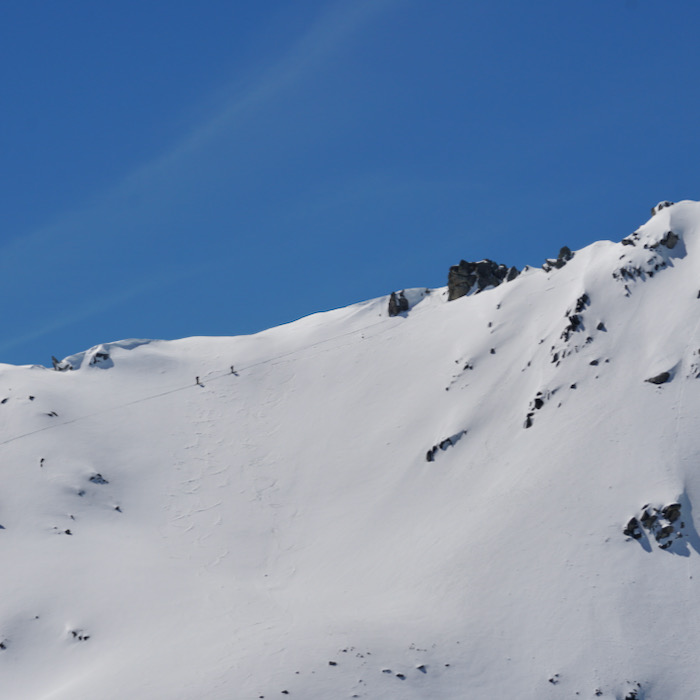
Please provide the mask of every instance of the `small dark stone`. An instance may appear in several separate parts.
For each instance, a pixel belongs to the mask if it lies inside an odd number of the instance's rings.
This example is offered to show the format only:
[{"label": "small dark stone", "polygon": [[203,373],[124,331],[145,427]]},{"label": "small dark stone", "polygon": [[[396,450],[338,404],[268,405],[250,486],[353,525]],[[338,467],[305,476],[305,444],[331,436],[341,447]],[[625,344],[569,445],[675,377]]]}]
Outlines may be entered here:
[{"label": "small dark stone", "polygon": [[648,510],[644,510],[640,518],[641,523],[646,529],[650,529],[654,525],[658,519],[656,515],[650,514]]},{"label": "small dark stone", "polygon": [[636,517],[632,517],[628,522],[624,530],[623,529],[623,534],[629,537],[636,539],[640,539],[642,536],[642,532],[640,528],[639,522]]},{"label": "small dark stone", "polygon": [[401,673],[397,673],[395,677],[401,680],[405,680],[406,676],[405,675]]},{"label": "small dark stone", "polygon": [[328,664],[330,666],[337,666],[337,662],[333,661],[329,661]]},{"label": "small dark stone", "polygon": [[607,330],[603,322],[602,321],[598,323],[596,327],[597,330],[605,332]]},{"label": "small dark stone", "polygon": [[597,366],[599,364],[599,360],[595,359],[590,362],[589,365],[593,366]]},{"label": "small dark stone", "polygon": [[661,511],[663,515],[668,521],[672,523],[676,521],[680,517],[681,513],[681,503],[672,503],[663,507]]},{"label": "small dark stone", "polygon": [[490,354],[496,354],[496,352],[495,348],[491,348],[490,350]]},{"label": "small dark stone", "polygon": [[669,525],[665,525],[658,530],[655,536],[657,541],[659,541],[668,537],[675,531],[672,525],[668,524]]},{"label": "small dark stone", "polygon": [[655,376],[647,379],[646,382],[658,385],[668,382],[671,377],[670,372],[663,372]]},{"label": "small dark stone", "polygon": [[577,384],[575,383],[574,383],[570,385],[570,389],[576,390],[575,389],[577,388]]},{"label": "small dark stone", "polygon": [[89,478],[89,481],[93,483],[102,485],[110,483],[100,474],[98,473]]}]

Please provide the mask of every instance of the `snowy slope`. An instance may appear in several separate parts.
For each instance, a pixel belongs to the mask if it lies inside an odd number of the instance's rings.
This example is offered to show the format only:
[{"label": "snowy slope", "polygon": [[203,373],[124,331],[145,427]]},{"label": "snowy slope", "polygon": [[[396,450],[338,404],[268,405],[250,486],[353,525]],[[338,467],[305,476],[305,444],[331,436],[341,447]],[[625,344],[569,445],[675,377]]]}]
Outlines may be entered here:
[{"label": "snowy slope", "polygon": [[[316,700],[334,697],[432,699],[691,698],[700,686],[695,654],[700,645],[700,525],[695,510],[700,504],[700,203],[685,202],[663,209],[622,243],[598,242],[576,253],[561,270],[526,269],[515,281],[447,303],[445,290],[411,290],[409,313],[389,318],[385,298],[310,317],[253,336],[111,343],[65,359],[73,371],[0,365],[0,556],[4,564],[0,588],[0,699],[229,699],[293,697]],[[622,534],[630,519],[677,502],[682,510],[669,536],[656,540],[660,525],[639,529],[640,539]]]}]

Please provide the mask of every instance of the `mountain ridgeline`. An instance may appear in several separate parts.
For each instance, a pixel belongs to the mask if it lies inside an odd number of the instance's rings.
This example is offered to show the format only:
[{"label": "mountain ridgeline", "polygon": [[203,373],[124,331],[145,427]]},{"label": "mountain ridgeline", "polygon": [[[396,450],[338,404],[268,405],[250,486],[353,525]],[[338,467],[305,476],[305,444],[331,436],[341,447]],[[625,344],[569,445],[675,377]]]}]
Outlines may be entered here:
[{"label": "mountain ridgeline", "polygon": [[700,203],[659,203],[651,219],[618,242],[600,241],[521,270],[486,260],[452,266],[445,289],[412,288],[247,336],[106,342],[52,363],[53,367],[0,365],[0,544],[4,569],[0,599],[0,699],[121,700],[126,697],[177,700],[388,698],[458,700],[601,698],[605,700],[688,700],[700,686],[695,650],[700,648],[700,273]]}]

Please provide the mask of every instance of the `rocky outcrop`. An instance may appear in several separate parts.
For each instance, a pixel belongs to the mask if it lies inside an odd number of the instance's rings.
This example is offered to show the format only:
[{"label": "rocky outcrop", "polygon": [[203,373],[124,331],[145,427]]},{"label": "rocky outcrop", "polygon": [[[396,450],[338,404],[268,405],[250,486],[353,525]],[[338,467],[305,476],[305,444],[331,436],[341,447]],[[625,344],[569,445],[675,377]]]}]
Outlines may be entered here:
[{"label": "rocky outcrop", "polygon": [[467,433],[467,430],[461,430],[461,431],[442,440],[437,444],[432,446],[426,453],[426,462],[433,462],[439,450],[444,451],[453,446]]},{"label": "rocky outcrop", "polygon": [[670,372],[666,371],[659,374],[649,378],[644,381],[657,385],[659,385],[667,382],[670,380],[671,376]]},{"label": "rocky outcrop", "polygon": [[668,230],[664,235],[659,241],[653,244],[649,245],[649,248],[653,250],[659,247],[659,246],[663,246],[669,249],[673,249],[679,241],[679,237],[675,232]]},{"label": "rocky outcrop", "polygon": [[644,539],[645,530],[649,541],[653,540],[658,544],[659,548],[664,550],[669,548],[675,540],[683,536],[681,530],[685,527],[685,523],[681,521],[681,503],[675,502],[659,507],[653,507],[648,504],[644,505],[636,516],[631,517],[623,530],[623,535],[636,540]]},{"label": "rocky outcrop", "polygon": [[491,260],[486,259],[476,262],[468,262],[463,260],[457,265],[450,267],[448,275],[448,301],[460,298],[472,292],[477,293],[489,287],[496,287],[502,283],[515,279],[519,274],[519,270],[512,266],[510,268],[505,265],[497,263]]},{"label": "rocky outcrop", "polygon": [[409,310],[409,303],[403,290],[398,295],[394,292],[391,293],[388,306],[388,312],[391,317],[398,315]]},{"label": "rocky outcrop", "polygon": [[546,260],[542,267],[547,272],[549,272],[553,269],[560,269],[569,261],[574,257],[574,253],[566,246],[562,246],[556,259],[551,258]]},{"label": "rocky outcrop", "polygon": [[668,201],[661,201],[655,206],[651,210],[651,215],[653,216],[663,209],[668,207],[673,206],[674,202]]}]

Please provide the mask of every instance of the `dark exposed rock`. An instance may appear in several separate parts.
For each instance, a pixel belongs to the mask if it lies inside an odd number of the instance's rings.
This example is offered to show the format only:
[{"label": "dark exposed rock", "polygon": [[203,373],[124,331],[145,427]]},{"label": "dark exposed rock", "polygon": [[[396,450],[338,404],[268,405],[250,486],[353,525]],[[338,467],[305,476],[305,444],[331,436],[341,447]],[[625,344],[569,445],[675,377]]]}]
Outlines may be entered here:
[{"label": "dark exposed rock", "polygon": [[468,262],[463,260],[457,265],[450,267],[448,275],[448,302],[466,295],[473,291],[477,293],[489,287],[495,287],[506,281],[510,281],[518,276],[519,272],[517,268],[499,264],[491,260],[486,259],[478,262]]},{"label": "dark exposed rock", "polygon": [[670,373],[666,371],[659,374],[653,377],[646,379],[645,381],[653,384],[658,385],[665,383],[669,381],[671,377]]},{"label": "dark exposed rock", "polygon": [[590,303],[590,299],[588,295],[584,293],[577,299],[575,307],[575,313],[581,313]]},{"label": "dark exposed rock", "polygon": [[660,211],[665,208],[672,206],[675,202],[667,201],[661,201],[651,209],[651,215],[653,216]]},{"label": "dark exposed rock", "polygon": [[553,269],[560,269],[569,261],[574,257],[574,253],[566,246],[562,246],[556,259],[551,258],[546,260],[542,267],[547,273]]},{"label": "dark exposed rock", "polygon": [[602,321],[597,324],[596,329],[600,331],[606,332],[607,330],[603,322]]},{"label": "dark exposed rock", "polygon": [[54,370],[59,371],[66,371],[74,369],[71,364],[65,360],[60,361],[54,356],[52,356],[52,363]]},{"label": "dark exposed rock", "polygon": [[95,352],[91,359],[89,363],[91,365],[95,365],[106,362],[111,358],[108,351],[103,345],[99,350]]},{"label": "dark exposed rock", "polygon": [[658,243],[649,247],[654,248],[660,245],[664,246],[669,249],[673,249],[679,241],[679,236],[672,231],[668,231]]},{"label": "dark exposed rock", "polygon": [[398,295],[394,292],[391,293],[388,308],[389,316],[396,316],[403,312],[407,312],[409,309],[409,303],[405,295],[403,289]]},{"label": "dark exposed rock", "polygon": [[[627,536],[636,539],[641,539],[643,535],[640,525],[648,532],[650,538],[653,537],[660,549],[666,550],[670,548],[675,540],[683,536],[679,529],[674,524],[681,518],[681,503],[674,502],[662,507],[655,507],[645,504],[637,516],[630,518],[623,532]],[[683,527],[682,521],[679,527]]]},{"label": "dark exposed rock", "polygon": [[643,526],[647,529],[651,529],[658,519],[656,515],[651,514],[647,509],[644,509],[640,520]]},{"label": "dark exposed rock", "polygon": [[102,485],[110,483],[100,474],[98,473],[89,478],[89,481],[96,484]]},{"label": "dark exposed rock", "polygon": [[635,539],[639,539],[642,537],[642,533],[639,522],[636,517],[632,517],[628,522],[624,530],[623,529],[623,534],[627,536]]},{"label": "dark exposed rock", "polygon": [[659,541],[668,537],[674,532],[674,527],[670,524],[664,524],[656,530],[655,535],[656,540]]},{"label": "dark exposed rock", "polygon": [[672,523],[676,521],[680,517],[681,511],[681,503],[672,503],[663,507],[661,511],[663,515],[668,521]]},{"label": "dark exposed rock", "polygon": [[426,461],[433,462],[439,450],[445,451],[450,447],[455,445],[467,432],[467,430],[462,430],[457,433],[442,440],[437,444],[432,446],[426,453]]}]

